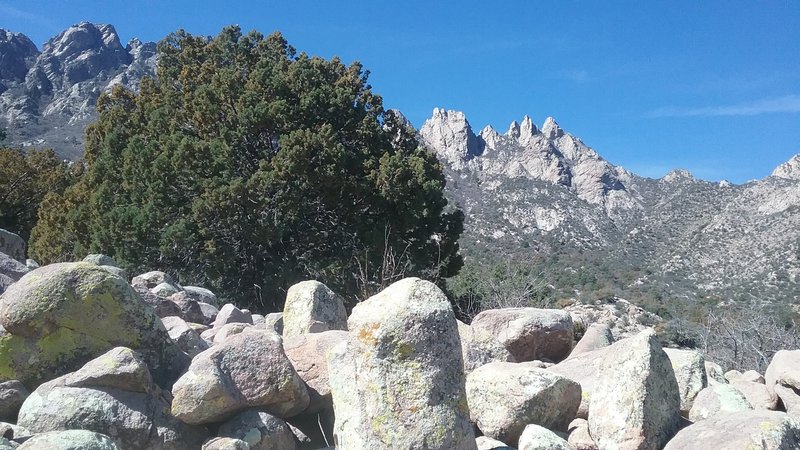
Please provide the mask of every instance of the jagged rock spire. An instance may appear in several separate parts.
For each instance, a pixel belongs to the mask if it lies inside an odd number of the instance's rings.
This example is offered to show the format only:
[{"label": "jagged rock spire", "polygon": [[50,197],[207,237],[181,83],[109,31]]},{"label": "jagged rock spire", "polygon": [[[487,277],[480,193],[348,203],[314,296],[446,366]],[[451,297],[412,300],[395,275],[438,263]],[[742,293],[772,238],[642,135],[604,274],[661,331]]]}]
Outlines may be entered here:
[{"label": "jagged rock spire", "polygon": [[800,152],[785,163],[780,165],[773,171],[772,176],[782,178],[796,180],[800,180]]}]

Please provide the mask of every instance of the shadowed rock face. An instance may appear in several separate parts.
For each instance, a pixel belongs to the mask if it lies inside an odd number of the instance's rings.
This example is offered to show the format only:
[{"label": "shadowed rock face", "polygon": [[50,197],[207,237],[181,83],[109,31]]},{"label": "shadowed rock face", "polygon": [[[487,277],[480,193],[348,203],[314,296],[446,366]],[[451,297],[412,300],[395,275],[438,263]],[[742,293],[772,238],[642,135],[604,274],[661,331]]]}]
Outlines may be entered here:
[{"label": "shadowed rock face", "polygon": [[[22,81],[25,77],[34,60],[39,53],[34,43],[23,34],[15,33],[0,29],[0,84],[4,81]],[[4,89],[0,87],[0,94]]]}]

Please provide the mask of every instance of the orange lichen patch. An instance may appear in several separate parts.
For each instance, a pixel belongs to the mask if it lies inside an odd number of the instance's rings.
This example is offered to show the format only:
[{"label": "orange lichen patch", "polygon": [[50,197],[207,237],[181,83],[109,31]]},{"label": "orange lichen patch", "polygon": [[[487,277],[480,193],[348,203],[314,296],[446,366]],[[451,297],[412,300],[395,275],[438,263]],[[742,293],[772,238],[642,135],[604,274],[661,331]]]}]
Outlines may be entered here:
[{"label": "orange lichen patch", "polygon": [[380,328],[380,323],[368,323],[363,326],[359,331],[357,335],[358,340],[367,345],[372,346],[377,346],[378,340],[375,334]]}]

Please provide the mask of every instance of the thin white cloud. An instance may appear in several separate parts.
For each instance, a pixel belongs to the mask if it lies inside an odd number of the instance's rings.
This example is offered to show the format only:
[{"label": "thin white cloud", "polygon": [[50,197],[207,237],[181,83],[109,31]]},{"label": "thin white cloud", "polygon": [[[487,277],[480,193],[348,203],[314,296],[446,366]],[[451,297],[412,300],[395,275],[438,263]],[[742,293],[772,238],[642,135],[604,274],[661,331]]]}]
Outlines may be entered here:
[{"label": "thin white cloud", "polygon": [[787,95],[780,97],[760,100],[752,102],[726,106],[712,106],[695,108],[665,107],[654,110],[648,115],[651,117],[691,117],[702,116],[706,117],[723,116],[748,116],[775,113],[795,113],[800,112],[800,95]]},{"label": "thin white cloud", "polygon": [[54,20],[44,16],[19,9],[0,1],[0,13],[12,17],[37,24],[38,25],[43,25],[49,27],[54,27]]}]

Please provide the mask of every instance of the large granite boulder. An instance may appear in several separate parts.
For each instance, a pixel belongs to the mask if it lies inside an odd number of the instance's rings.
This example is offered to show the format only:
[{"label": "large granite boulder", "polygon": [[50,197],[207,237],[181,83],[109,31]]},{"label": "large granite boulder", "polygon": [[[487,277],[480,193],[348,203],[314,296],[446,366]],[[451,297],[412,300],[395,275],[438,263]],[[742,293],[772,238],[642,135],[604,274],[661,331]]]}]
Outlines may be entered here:
[{"label": "large granite boulder", "polygon": [[30,394],[27,388],[18,380],[9,380],[11,381],[0,382],[0,420],[12,422],[16,422],[17,414],[23,402]]},{"label": "large granite boulder", "polygon": [[547,428],[535,424],[531,424],[526,426],[521,435],[517,446],[517,450],[574,450],[570,444],[563,438]]},{"label": "large granite boulder", "polygon": [[695,422],[706,419],[720,413],[734,412],[752,410],[753,408],[744,395],[737,389],[727,384],[718,383],[710,386],[700,391],[696,397],[688,416],[689,420]]},{"label": "large granite boulder", "polygon": [[474,318],[471,325],[475,330],[485,331],[500,341],[518,362],[548,359],[554,362],[558,362],[566,358],[572,350],[574,337],[573,323],[570,315],[566,311],[558,310],[530,308],[503,308],[483,311]]},{"label": "large granite boulder", "polygon": [[27,273],[30,271],[26,264],[20,262],[4,253],[0,252],[0,295],[10,286],[20,279]]},{"label": "large granite boulder", "polygon": [[156,450],[197,449],[208,435],[204,428],[189,426],[177,420],[169,414],[169,404],[160,388],[154,383],[143,359],[130,349],[118,347],[90,361],[77,371],[60,377],[39,386],[24,402],[20,411],[18,425],[34,433],[74,429],[88,430],[107,435],[122,449],[146,448]]},{"label": "large granite boulder", "polygon": [[252,324],[252,315],[248,312],[244,311],[229,303],[222,306],[222,307],[218,312],[213,323],[213,328],[218,328],[231,323],[243,323]]},{"label": "large granite boulder", "polygon": [[170,337],[182,351],[186,353],[192,358],[210,346],[201,338],[199,333],[194,329],[185,321],[179,317],[173,316],[169,316],[161,319]]},{"label": "large granite boulder", "polygon": [[506,443],[511,446],[515,446],[526,425],[537,424],[549,429],[566,431],[568,425],[575,417],[581,398],[581,389],[579,384],[567,378],[537,367],[532,363],[517,363],[495,362],[481,366],[467,375],[466,388],[471,417],[483,434]]},{"label": "large granite boulder", "polygon": [[31,388],[44,381],[76,369],[86,362],[116,346],[125,346],[140,352],[158,383],[167,387],[188,364],[189,358],[173,343],[162,323],[151,308],[142,300],[126,281],[93,264],[81,262],[54,264],[34,270],[12,285],[0,298],[0,323],[5,331],[0,333],[0,380],[18,379]]},{"label": "large granite boulder", "polygon": [[766,385],[770,392],[774,392],[774,386],[781,385],[795,390],[800,392],[800,350],[779,350],[773,357],[764,375]]},{"label": "large granite boulder", "polygon": [[693,350],[684,350],[667,348],[663,350],[669,358],[678,384],[680,399],[680,403],[681,412],[687,416],[692,406],[692,403],[697,394],[708,385],[704,357],[699,351]]},{"label": "large granite boulder", "polygon": [[205,288],[194,286],[183,286],[184,291],[188,297],[198,302],[209,304],[217,308],[220,304],[218,299],[216,295],[211,291]]},{"label": "large granite boulder", "polygon": [[480,330],[476,330],[470,326],[459,321],[458,328],[461,344],[465,373],[468,373],[477,368],[485,364],[492,362],[515,362],[513,357],[503,344],[487,332]]},{"label": "large granite boulder", "polygon": [[620,341],[610,346],[607,356],[600,366],[589,408],[589,422],[591,434],[600,449],[613,448],[624,450],[660,449],[677,431],[680,421],[680,397],[678,384],[669,358],[661,347],[653,330],[646,330],[631,338]]},{"label": "large granite boulder", "polygon": [[195,356],[188,370],[173,386],[172,414],[188,424],[203,424],[223,421],[241,410],[255,407],[281,418],[290,417],[303,411],[310,404],[307,388],[290,363],[283,350],[280,335],[262,332],[248,332],[235,335]]},{"label": "large granite boulder", "polygon": [[800,421],[782,412],[762,410],[753,410],[728,413],[721,413],[704,420],[695,423],[679,431],[665,446],[663,450],[708,450],[712,448],[716,450],[746,450],[750,449],[769,450],[788,450],[800,448]]},{"label": "large granite boulder", "polygon": [[599,349],[578,354],[548,368],[547,370],[566,377],[580,384],[581,388],[581,403],[576,414],[578,418],[588,419],[590,405],[595,385],[598,379],[598,372],[601,365],[609,355],[610,346]]},{"label": "large granite boulder", "polygon": [[310,397],[310,404],[304,413],[311,413],[332,407],[332,402],[328,371],[327,353],[335,346],[347,340],[349,333],[339,330],[331,330],[318,333],[312,333],[293,336],[285,339],[283,345],[286,354],[298,374],[307,385]]},{"label": "large granite boulder", "polygon": [[606,323],[592,323],[586,330],[583,336],[577,343],[570,354],[570,357],[609,346],[615,341],[610,326]]},{"label": "large granite boulder", "polygon": [[5,254],[24,265],[26,262],[26,245],[24,240],[19,235],[3,229],[0,229],[0,253]]},{"label": "large granite boulder", "polygon": [[776,410],[778,406],[778,397],[774,390],[770,390],[765,384],[745,380],[740,378],[731,380],[730,385],[740,391],[747,399],[754,409]]},{"label": "large granite boulder", "polygon": [[330,330],[347,330],[347,314],[342,298],[336,294],[323,284],[314,280],[297,283],[288,289],[283,312],[283,334],[284,338],[303,334],[320,332]]},{"label": "large granite boulder", "polygon": [[435,284],[415,278],[407,278],[393,284],[383,291],[356,306],[348,321],[349,336],[347,341],[329,351],[328,370],[336,419],[334,434],[338,448],[476,449],[474,433],[470,424],[464,384],[463,364],[456,320],[447,297]]}]

